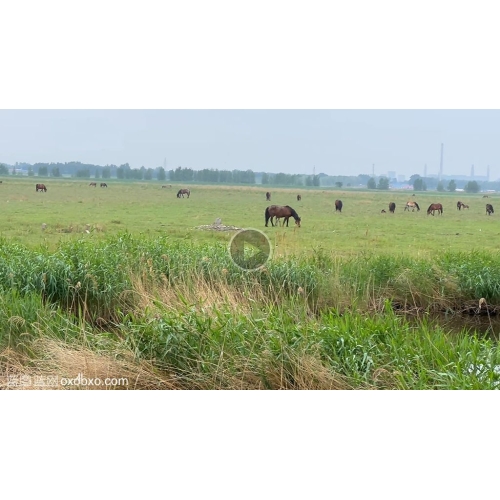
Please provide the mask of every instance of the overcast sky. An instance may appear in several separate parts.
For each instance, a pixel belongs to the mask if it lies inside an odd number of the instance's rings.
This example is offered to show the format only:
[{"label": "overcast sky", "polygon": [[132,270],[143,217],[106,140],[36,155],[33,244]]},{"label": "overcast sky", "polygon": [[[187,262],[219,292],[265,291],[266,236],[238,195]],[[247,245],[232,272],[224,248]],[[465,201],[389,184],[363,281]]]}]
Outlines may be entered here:
[{"label": "overcast sky", "polygon": [[374,163],[376,176],[391,171],[409,176],[415,173],[423,174],[425,163],[429,174],[438,174],[442,142],[444,146],[443,174],[469,175],[473,164],[477,175],[485,175],[489,164],[492,180],[500,176],[500,111],[494,110],[287,110],[0,110],[0,162],[11,164],[18,162],[63,162],[76,161],[101,165],[129,163],[133,168],[163,166],[165,158],[168,169],[179,166],[195,168],[250,169],[257,171],[301,173],[323,172],[330,175],[371,174]]}]

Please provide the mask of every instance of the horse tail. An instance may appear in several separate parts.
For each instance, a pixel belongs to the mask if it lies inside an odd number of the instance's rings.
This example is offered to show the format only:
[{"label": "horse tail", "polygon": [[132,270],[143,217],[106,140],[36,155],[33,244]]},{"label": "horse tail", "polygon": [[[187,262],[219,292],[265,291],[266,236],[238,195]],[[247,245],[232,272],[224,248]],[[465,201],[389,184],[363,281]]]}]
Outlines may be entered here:
[{"label": "horse tail", "polygon": [[269,219],[270,218],[269,207],[267,207],[265,211],[265,224],[267,227]]},{"label": "horse tail", "polygon": [[414,202],[416,207],[417,207],[417,210],[420,211],[420,208],[417,202]]}]

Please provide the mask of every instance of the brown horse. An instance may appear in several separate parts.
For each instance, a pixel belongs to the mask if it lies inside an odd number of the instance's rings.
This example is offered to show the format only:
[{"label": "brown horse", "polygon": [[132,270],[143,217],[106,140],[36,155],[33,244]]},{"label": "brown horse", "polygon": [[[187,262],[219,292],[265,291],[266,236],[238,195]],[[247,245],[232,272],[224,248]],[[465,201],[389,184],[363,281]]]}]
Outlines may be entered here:
[{"label": "brown horse", "polygon": [[280,206],[272,205],[267,207],[265,211],[265,226],[268,227],[268,222],[270,218],[272,226],[274,226],[272,218],[276,216],[276,221],[281,218],[284,218],[284,222],[288,228],[289,217],[293,217],[297,226],[300,227],[301,219],[293,208],[289,206]]},{"label": "brown horse", "polygon": [[486,214],[490,215],[494,213],[494,210],[492,205],[490,204],[486,204]]},{"label": "brown horse", "polygon": [[463,204],[462,203],[462,208],[465,209],[469,209],[469,205]]},{"label": "brown horse", "polygon": [[266,201],[270,201],[271,199],[271,194],[270,192],[266,192]]},{"label": "brown horse", "polygon": [[46,186],[43,184],[36,184],[36,192],[41,191],[46,192],[47,190]]},{"label": "brown horse", "polygon": [[343,204],[341,200],[335,200],[335,211],[339,211],[341,214],[342,210]]},{"label": "brown horse", "polygon": [[96,182],[91,182],[89,185],[89,187],[96,187]]},{"label": "brown horse", "polygon": [[190,195],[190,190],[188,189],[180,189],[177,194],[177,198],[184,197],[184,194],[186,194],[189,199]]},{"label": "brown horse", "polygon": [[464,202],[463,204],[461,201],[458,201],[457,204],[457,209],[460,210],[462,209],[460,208],[465,208]]},{"label": "brown horse", "polygon": [[301,201],[301,196],[299,193],[297,196],[297,201]]},{"label": "brown horse", "polygon": [[108,187],[107,183],[101,182],[100,185],[101,189],[102,187],[106,187],[107,188]]},{"label": "brown horse", "polygon": [[434,204],[431,204],[428,209],[427,211],[427,215],[432,214],[434,217],[434,212],[437,211],[441,214],[443,213],[443,208],[442,204],[438,203]]},{"label": "brown horse", "polygon": [[171,188],[172,187],[171,183],[170,185],[162,185],[162,188]]},{"label": "brown horse", "polygon": [[417,211],[420,211],[420,208],[417,202],[408,201],[405,206],[404,211],[412,209],[412,213],[417,207]]},{"label": "brown horse", "polygon": [[394,202],[390,202],[389,205],[389,212],[391,213],[395,213],[396,204]]}]

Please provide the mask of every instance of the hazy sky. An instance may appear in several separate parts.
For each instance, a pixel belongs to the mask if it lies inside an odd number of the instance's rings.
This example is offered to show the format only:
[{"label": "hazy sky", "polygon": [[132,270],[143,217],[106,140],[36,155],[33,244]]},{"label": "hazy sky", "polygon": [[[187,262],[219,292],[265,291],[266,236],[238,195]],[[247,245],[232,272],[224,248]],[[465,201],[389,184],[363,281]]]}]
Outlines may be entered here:
[{"label": "hazy sky", "polygon": [[129,163],[133,168],[162,166],[165,158],[169,169],[179,166],[195,168],[250,169],[257,171],[301,173],[323,172],[330,175],[371,174],[374,163],[376,176],[391,171],[409,176],[415,173],[422,174],[426,163],[428,174],[438,174],[442,142],[444,146],[443,174],[469,175],[473,164],[477,175],[485,175],[489,164],[492,180],[500,176],[500,111],[494,110],[99,110],[0,110],[0,162],[11,164],[18,162],[59,162],[78,161],[100,165]]}]

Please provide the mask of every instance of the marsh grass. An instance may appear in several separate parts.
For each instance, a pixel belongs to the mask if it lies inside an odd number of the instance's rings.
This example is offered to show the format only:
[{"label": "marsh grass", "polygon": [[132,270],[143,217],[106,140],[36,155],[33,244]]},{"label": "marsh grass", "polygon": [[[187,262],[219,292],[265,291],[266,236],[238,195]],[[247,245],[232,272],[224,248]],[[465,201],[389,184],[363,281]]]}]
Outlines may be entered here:
[{"label": "marsh grass", "polygon": [[[196,244],[167,237],[137,237],[126,232],[101,240],[63,240],[54,251],[47,246],[32,248],[3,238],[0,247],[0,371],[4,378],[10,373],[48,373],[127,376],[135,380],[133,388],[306,389],[360,389],[497,388],[499,374],[497,342],[466,329],[452,333],[431,320],[433,312],[460,310],[463,304],[484,299],[490,305],[500,305],[500,292],[497,281],[500,257],[490,252],[445,252],[437,257],[366,254],[339,256],[320,249],[292,258],[276,256],[257,272],[245,272],[232,263],[225,244]],[[419,310],[419,321],[410,321],[399,313]]]}]

